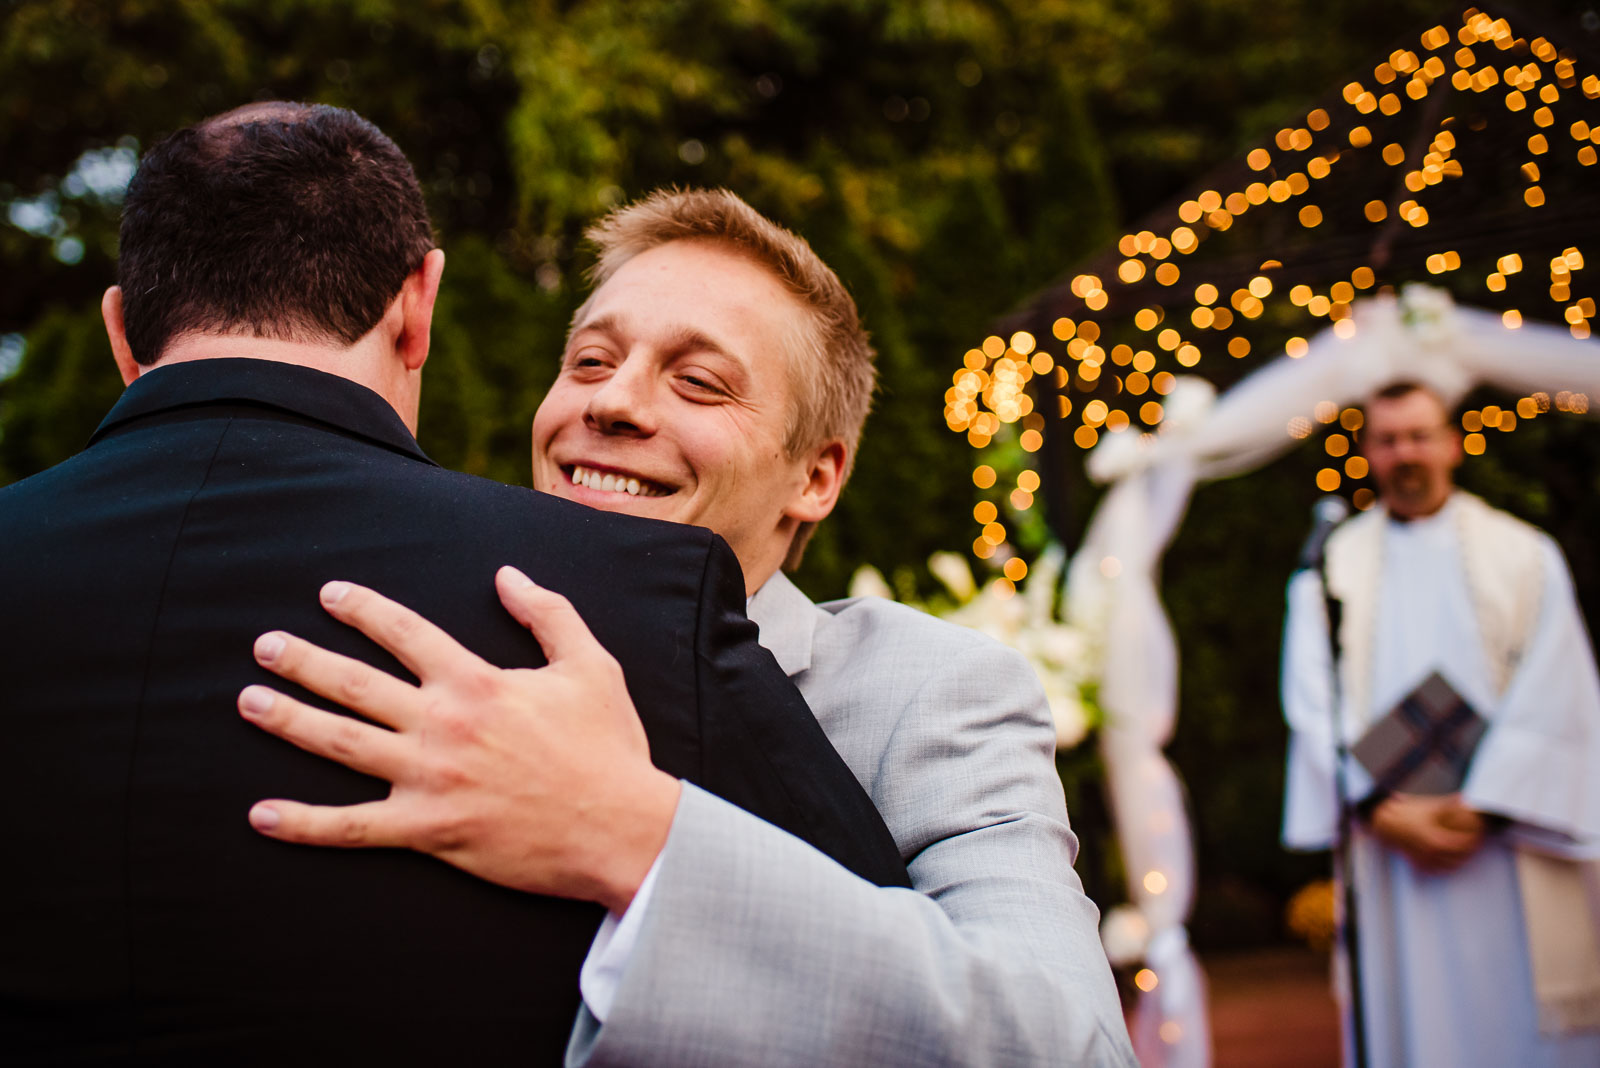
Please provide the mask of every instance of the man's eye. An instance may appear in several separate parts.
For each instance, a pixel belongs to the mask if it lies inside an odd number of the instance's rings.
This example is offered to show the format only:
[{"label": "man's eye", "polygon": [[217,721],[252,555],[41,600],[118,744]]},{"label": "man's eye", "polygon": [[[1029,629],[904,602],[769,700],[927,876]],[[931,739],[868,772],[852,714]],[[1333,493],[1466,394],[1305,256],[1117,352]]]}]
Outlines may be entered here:
[{"label": "man's eye", "polygon": [[707,377],[693,374],[682,374],[679,380],[696,392],[720,394],[725,391],[715,382]]},{"label": "man's eye", "polygon": [[567,359],[566,363],[568,367],[573,369],[602,367],[608,364],[608,356],[604,351],[592,348],[586,348],[570,355]]}]

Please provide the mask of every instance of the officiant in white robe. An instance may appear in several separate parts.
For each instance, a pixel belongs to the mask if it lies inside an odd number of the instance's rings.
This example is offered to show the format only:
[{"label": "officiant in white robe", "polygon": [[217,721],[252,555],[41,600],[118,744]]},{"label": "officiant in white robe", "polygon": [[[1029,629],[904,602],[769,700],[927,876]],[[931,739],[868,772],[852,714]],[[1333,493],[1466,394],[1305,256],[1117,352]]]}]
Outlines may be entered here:
[{"label": "officiant in white robe", "polygon": [[[1350,743],[1435,671],[1489,724],[1458,795],[1372,798],[1353,827],[1351,862],[1356,893],[1367,1056],[1370,1067],[1600,1065],[1600,950],[1595,933],[1600,884],[1590,859],[1600,854],[1600,682],[1562,554],[1547,535],[1453,487],[1452,474],[1461,457],[1460,439],[1441,400],[1429,390],[1405,382],[1380,392],[1368,405],[1362,444],[1379,487],[1381,506],[1346,523],[1328,540],[1328,583],[1342,603],[1339,682],[1343,730]],[[1331,655],[1321,581],[1315,572],[1302,572],[1290,583],[1284,654],[1284,707],[1291,730],[1283,837],[1290,849],[1328,849],[1339,833],[1334,768]],[[1371,776],[1352,758],[1346,768],[1348,796],[1360,801],[1374,791]]]}]

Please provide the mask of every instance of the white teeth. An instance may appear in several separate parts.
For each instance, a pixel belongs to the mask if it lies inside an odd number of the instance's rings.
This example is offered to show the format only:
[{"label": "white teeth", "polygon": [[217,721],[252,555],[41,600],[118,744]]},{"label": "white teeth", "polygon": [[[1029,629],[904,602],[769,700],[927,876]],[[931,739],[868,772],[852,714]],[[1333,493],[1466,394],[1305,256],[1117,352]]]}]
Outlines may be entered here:
[{"label": "white teeth", "polygon": [[625,493],[633,496],[654,497],[664,496],[672,491],[634,477],[604,473],[575,465],[570,476],[572,483],[603,492]]}]

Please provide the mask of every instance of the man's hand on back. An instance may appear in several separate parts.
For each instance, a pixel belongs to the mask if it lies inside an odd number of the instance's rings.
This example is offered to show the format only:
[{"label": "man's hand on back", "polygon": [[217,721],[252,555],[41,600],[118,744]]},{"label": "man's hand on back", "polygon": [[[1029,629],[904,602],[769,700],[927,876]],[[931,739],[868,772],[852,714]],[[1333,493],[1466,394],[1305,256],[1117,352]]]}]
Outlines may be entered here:
[{"label": "man's hand on back", "polygon": [[1386,799],[1372,811],[1371,829],[1383,844],[1402,853],[1417,867],[1432,873],[1445,873],[1456,870],[1469,859],[1483,843],[1487,828],[1484,817],[1466,806],[1458,794],[1431,796],[1396,794]]},{"label": "man's hand on back", "polygon": [[247,687],[239,697],[240,712],[250,722],[311,752],[392,782],[388,799],[345,807],[315,806],[287,800],[262,801],[251,809],[250,822],[263,834],[290,842],[339,847],[405,847],[429,854],[480,877],[519,890],[596,901],[619,913],[625,910],[667,837],[681,788],[676,780],[652,765],[644,732],[616,661],[598,644],[566,598],[531,583],[520,571],[502,567],[495,581],[504,606],[538,639],[550,662],[541,669],[499,669],[480,659],[422,617],[362,586],[335,582],[322,588],[324,609],[382,645],[421,680],[417,686],[282,632],[265,633],[256,643],[256,658],[264,667],[381,725],[323,711],[263,686]]}]

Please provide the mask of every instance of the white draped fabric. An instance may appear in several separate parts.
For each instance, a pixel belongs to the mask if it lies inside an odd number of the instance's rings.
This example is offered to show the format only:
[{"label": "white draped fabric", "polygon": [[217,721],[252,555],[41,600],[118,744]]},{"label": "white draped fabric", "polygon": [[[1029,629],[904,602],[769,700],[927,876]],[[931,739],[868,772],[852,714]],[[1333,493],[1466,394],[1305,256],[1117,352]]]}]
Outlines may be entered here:
[{"label": "white draped fabric", "polygon": [[1160,560],[1199,481],[1247,473],[1295,446],[1289,421],[1314,418],[1317,404],[1351,405],[1392,381],[1411,378],[1429,384],[1452,404],[1479,383],[1518,393],[1570,391],[1600,398],[1600,350],[1561,327],[1530,323],[1511,329],[1497,313],[1454,306],[1445,293],[1425,287],[1409,287],[1401,298],[1379,296],[1353,306],[1354,332],[1343,338],[1331,328],[1312,338],[1303,357],[1280,357],[1213,401],[1210,386],[1199,378],[1182,378],[1168,399],[1161,434],[1107,433],[1088,461],[1089,476],[1110,484],[1068,569],[1068,620],[1102,628],[1106,638],[1101,700],[1107,716],[1102,742],[1113,811],[1129,877],[1131,899],[1147,920],[1152,935],[1144,957],[1159,983],[1142,997],[1134,1042],[1146,1067],[1196,1068],[1210,1063],[1203,982],[1183,928],[1194,893],[1194,859],[1180,783],[1160,750],[1170,740],[1177,713],[1177,647],[1156,586]]}]

